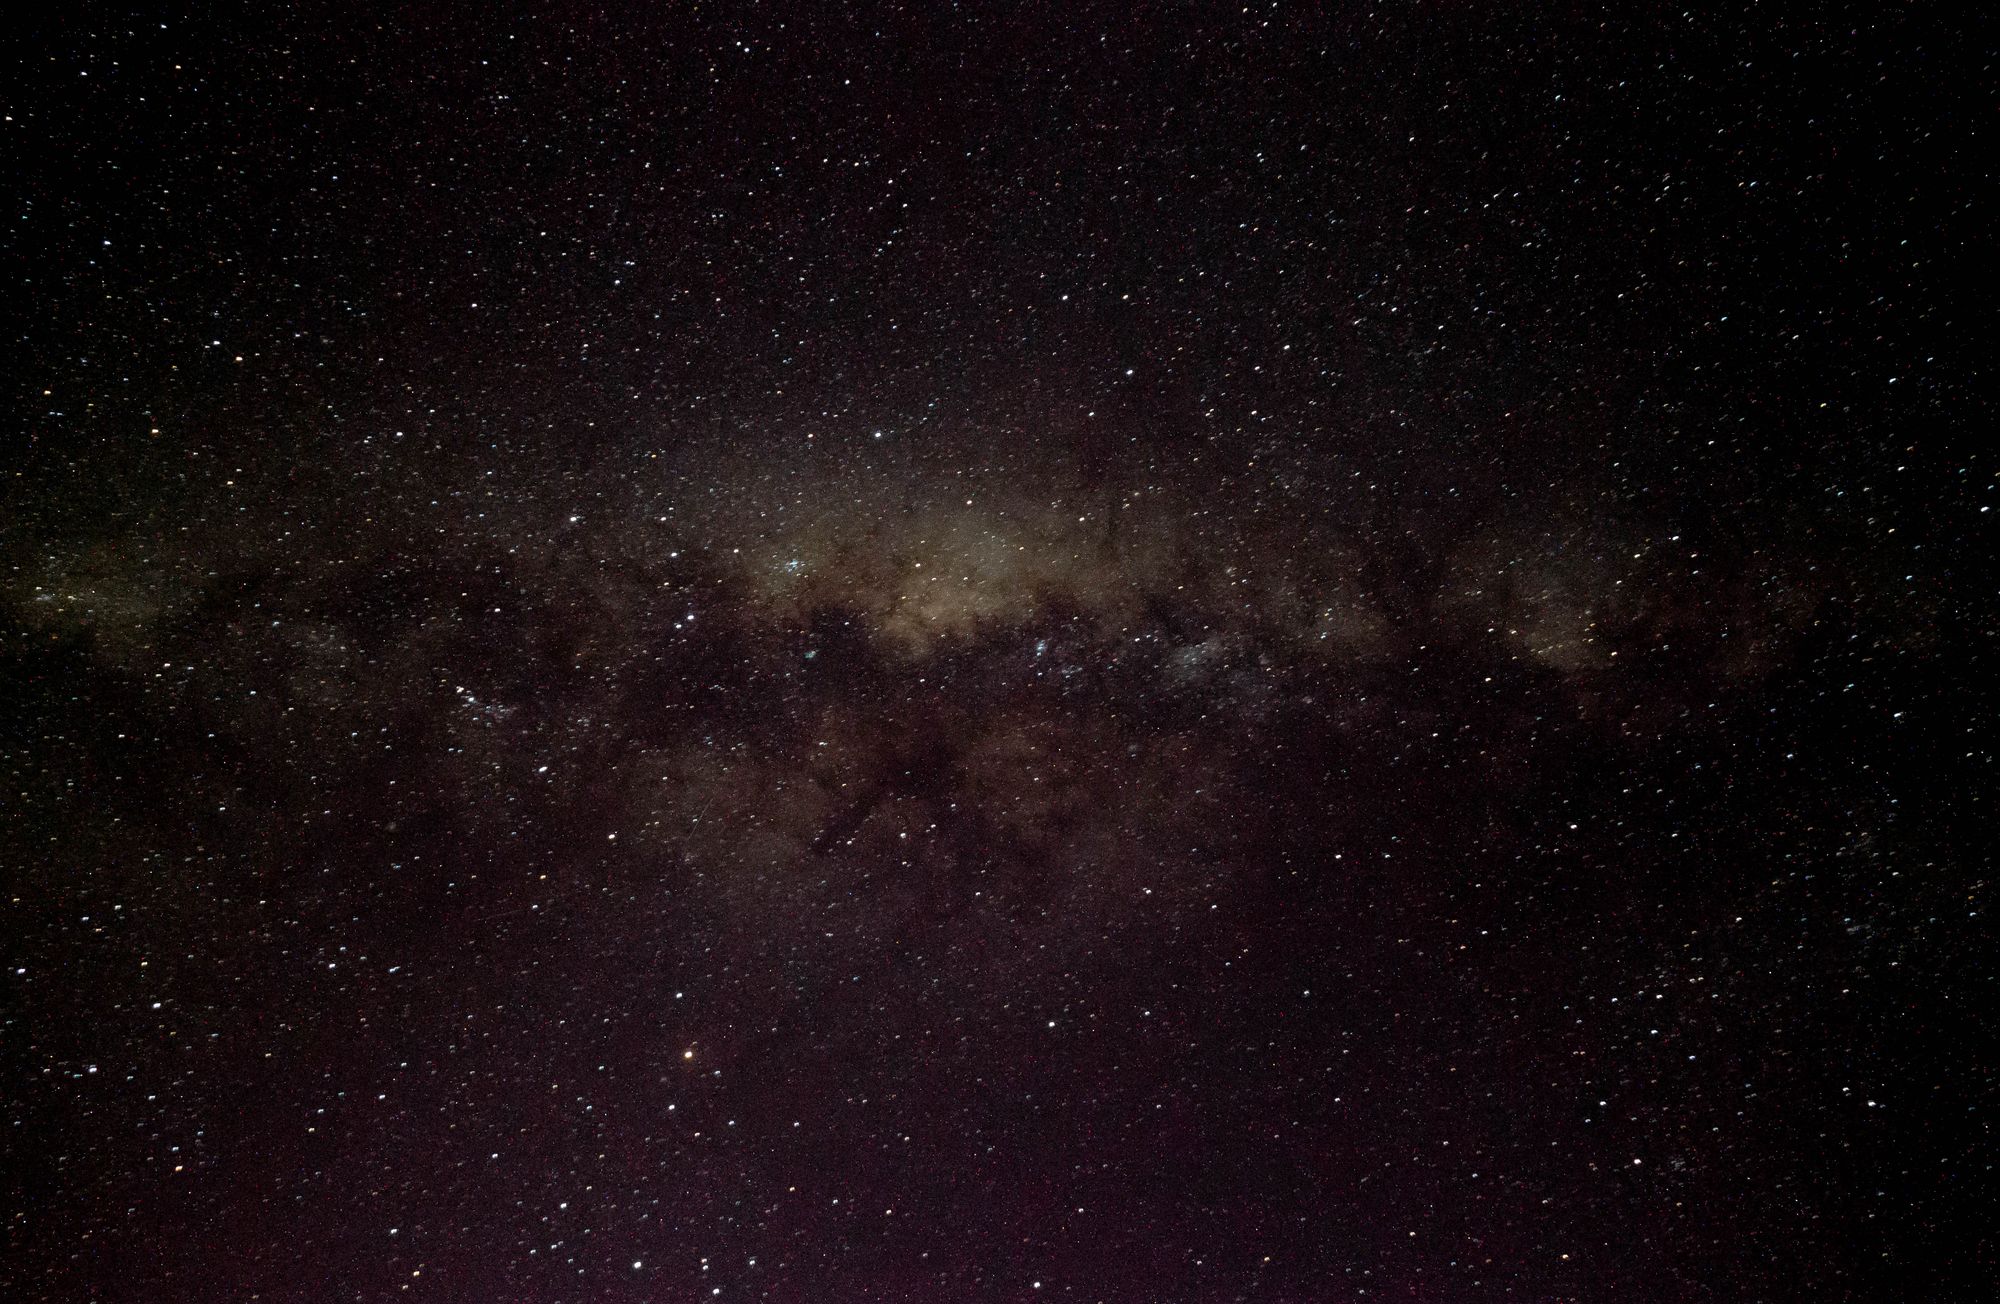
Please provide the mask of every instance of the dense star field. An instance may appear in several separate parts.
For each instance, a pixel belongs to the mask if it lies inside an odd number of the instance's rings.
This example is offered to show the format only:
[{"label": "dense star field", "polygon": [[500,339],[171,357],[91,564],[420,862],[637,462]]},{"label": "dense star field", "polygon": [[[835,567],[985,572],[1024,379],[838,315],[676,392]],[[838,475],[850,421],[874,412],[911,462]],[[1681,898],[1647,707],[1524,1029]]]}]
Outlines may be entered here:
[{"label": "dense star field", "polygon": [[53,6],[7,36],[0,233],[11,423],[0,492],[0,1163],[7,1300],[180,1301],[1689,1301],[1986,1300],[1995,1283],[1992,881],[1995,461],[1987,396],[1991,28],[1948,6],[1307,6],[847,5],[265,7],[233,17]]}]

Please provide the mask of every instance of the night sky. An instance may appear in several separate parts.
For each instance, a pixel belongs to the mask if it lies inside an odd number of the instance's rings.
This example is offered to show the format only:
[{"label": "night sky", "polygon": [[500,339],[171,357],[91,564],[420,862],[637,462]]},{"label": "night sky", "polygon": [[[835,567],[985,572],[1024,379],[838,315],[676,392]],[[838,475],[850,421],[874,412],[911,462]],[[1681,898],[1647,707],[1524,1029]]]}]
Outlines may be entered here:
[{"label": "night sky", "polygon": [[1954,5],[1482,5],[828,4],[288,6],[159,15],[77,2],[9,19],[0,131],[7,436],[0,457],[1,1296],[20,1301],[1125,1301],[1982,1301],[1995,1286],[1994,795],[1993,407],[1978,381],[1990,350],[1992,27]]}]

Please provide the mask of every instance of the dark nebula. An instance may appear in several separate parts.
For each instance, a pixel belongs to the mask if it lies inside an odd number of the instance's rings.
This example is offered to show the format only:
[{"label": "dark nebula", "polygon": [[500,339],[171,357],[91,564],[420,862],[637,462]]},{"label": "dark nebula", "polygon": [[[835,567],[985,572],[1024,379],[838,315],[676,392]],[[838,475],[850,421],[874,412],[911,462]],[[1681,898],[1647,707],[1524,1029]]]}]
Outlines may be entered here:
[{"label": "dark nebula", "polygon": [[0,524],[0,869],[6,879],[2,1296],[19,1301],[1682,1301],[1989,1300],[1995,1285],[1991,926],[1994,461],[1984,392],[1991,32],[1947,7],[938,4],[262,7],[235,16],[54,6],[10,33],[4,106],[9,439]]}]

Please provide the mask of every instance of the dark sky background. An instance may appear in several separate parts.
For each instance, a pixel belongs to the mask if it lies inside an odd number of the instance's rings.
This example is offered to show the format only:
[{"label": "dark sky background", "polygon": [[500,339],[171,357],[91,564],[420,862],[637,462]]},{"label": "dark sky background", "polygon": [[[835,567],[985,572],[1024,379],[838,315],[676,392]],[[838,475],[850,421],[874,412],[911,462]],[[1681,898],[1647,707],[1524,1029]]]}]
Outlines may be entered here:
[{"label": "dark sky background", "polygon": [[161,15],[80,2],[10,19],[0,129],[7,439],[0,453],[1,1294],[16,1301],[1782,1301],[1987,1299],[2000,1265],[1993,1229],[1993,639],[1990,226],[1991,27],[1952,5],[1165,5],[277,5]]}]

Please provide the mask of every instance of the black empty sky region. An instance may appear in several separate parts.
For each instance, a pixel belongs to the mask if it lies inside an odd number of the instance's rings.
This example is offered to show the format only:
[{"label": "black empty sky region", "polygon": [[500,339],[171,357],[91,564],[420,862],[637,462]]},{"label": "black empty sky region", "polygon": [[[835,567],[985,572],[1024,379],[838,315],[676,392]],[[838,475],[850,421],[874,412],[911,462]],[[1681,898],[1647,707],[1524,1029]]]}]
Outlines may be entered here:
[{"label": "black empty sky region", "polygon": [[1995,669],[1991,247],[1992,25],[1968,6],[982,3],[218,5],[159,12],[83,1],[10,16],[0,82],[0,230],[8,433],[0,448],[0,1295],[11,1301],[883,1302],[1972,1301],[1996,1290],[1992,889]]}]

